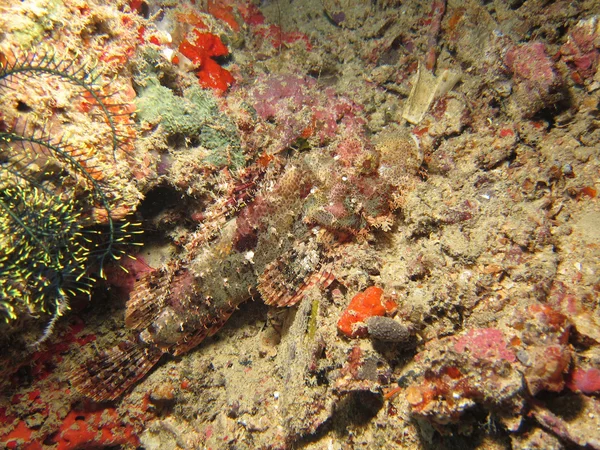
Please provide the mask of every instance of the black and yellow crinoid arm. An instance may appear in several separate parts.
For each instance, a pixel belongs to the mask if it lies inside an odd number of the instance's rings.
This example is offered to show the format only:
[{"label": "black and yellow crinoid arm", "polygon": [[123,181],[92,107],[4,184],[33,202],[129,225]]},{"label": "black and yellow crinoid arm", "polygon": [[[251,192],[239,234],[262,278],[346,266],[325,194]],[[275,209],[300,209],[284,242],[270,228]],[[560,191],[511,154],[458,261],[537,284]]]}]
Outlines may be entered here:
[{"label": "black and yellow crinoid arm", "polygon": [[[67,139],[51,136],[41,127],[30,126],[27,122],[17,121],[11,127],[0,117],[0,322],[11,322],[23,315],[36,317],[45,314],[52,317],[46,331],[39,342],[49,335],[57,319],[69,309],[69,299],[78,293],[90,293],[95,273],[104,278],[104,267],[110,259],[119,260],[124,253],[125,246],[136,243],[135,235],[141,232],[138,224],[115,219],[113,212],[120,197],[108,180],[98,162],[89,152]],[[112,106],[106,103],[106,97],[97,90],[97,76],[85,65],[77,66],[72,62],[57,59],[50,53],[28,55],[20,60],[0,57],[0,107],[4,107],[6,89],[27,89],[19,84],[27,84],[34,77],[57,77],[64,82],[76,85],[91,96],[105,115],[112,137],[113,157],[121,143]]]},{"label": "black and yellow crinoid arm", "polygon": [[2,236],[0,251],[0,312],[4,320],[16,319],[18,314],[27,311],[32,314],[63,312],[68,309],[67,294],[75,295],[75,291],[89,292],[90,283],[85,264],[90,251],[88,243],[83,239],[82,226],[75,202],[56,194],[39,183],[16,176],[11,181],[12,175],[3,170],[1,176],[3,187],[0,197],[0,228]]},{"label": "black and yellow crinoid arm", "polygon": [[100,82],[100,76],[95,67],[89,63],[76,63],[75,59],[62,58],[51,51],[52,50],[33,52],[18,58],[14,53],[6,54],[0,54],[0,89],[12,89],[12,83],[26,83],[31,77],[54,77],[66,83],[77,86],[85,95],[101,112],[110,130],[113,157],[116,161],[117,152],[130,137],[119,129],[119,117],[131,115],[124,109],[125,105],[111,101],[112,93],[104,93],[104,86]]},{"label": "black and yellow crinoid arm", "polygon": [[[88,167],[77,160],[68,146],[41,136],[24,136],[9,132],[0,132],[0,230],[2,237],[0,243],[0,313],[6,321],[16,318],[18,307],[25,308],[33,315],[66,311],[69,294],[74,296],[76,291],[88,293],[91,285],[90,272],[95,268],[103,277],[103,267],[109,258],[119,259],[123,252],[121,244],[129,242],[139,230],[129,222],[115,223],[111,215],[111,208],[101,185],[88,171]],[[104,209],[106,223],[101,225],[94,223],[90,211],[94,207]],[[58,160],[60,171],[52,170]],[[73,181],[76,176],[80,179],[78,185]],[[75,175],[69,180],[69,171]]]}]

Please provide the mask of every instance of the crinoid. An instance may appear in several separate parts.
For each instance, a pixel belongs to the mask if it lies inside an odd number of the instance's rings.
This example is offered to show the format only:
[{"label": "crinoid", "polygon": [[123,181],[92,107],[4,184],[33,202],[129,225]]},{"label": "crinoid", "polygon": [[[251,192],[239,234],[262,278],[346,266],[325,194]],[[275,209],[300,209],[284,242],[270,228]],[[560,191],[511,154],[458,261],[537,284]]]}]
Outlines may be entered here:
[{"label": "crinoid", "polygon": [[40,77],[52,79],[60,89],[61,83],[71,84],[82,90],[85,98],[91,100],[101,114],[112,140],[112,157],[116,159],[125,142],[118,119],[122,105],[108,103],[109,95],[102,94],[102,86],[98,84],[98,76],[85,65],[78,66],[71,60],[60,60],[49,54],[32,54],[19,59],[15,57],[0,59],[0,92],[2,100],[0,139],[0,320],[9,323],[24,316],[49,315],[51,321],[37,344],[46,339],[51,333],[57,319],[69,309],[69,297],[81,293],[90,293],[94,271],[103,277],[105,265],[109,259],[119,259],[123,254],[123,247],[118,244],[132,242],[132,235],[139,232],[135,225],[125,221],[117,221],[114,213],[116,196],[110,190],[97,156],[88,149],[68,143],[68,139],[51,137],[46,127],[31,126],[28,121],[16,120],[20,115],[13,114],[14,125],[6,127],[5,92],[23,90],[24,85],[34,82],[41,83]]},{"label": "crinoid", "polygon": [[100,75],[90,63],[76,64],[74,59],[63,59],[58,57],[50,51],[43,51],[29,54],[19,58],[15,54],[5,55],[0,54],[0,89],[15,89],[15,83],[26,83],[28,79],[38,76],[58,79],[62,82],[74,85],[81,89],[86,100],[98,108],[103,116],[110,130],[113,156],[115,160],[118,149],[124,147],[129,136],[120,130],[118,125],[120,116],[129,117],[130,113],[123,109],[126,105],[120,103],[108,102],[112,94],[103,92],[105,86],[99,83]]}]

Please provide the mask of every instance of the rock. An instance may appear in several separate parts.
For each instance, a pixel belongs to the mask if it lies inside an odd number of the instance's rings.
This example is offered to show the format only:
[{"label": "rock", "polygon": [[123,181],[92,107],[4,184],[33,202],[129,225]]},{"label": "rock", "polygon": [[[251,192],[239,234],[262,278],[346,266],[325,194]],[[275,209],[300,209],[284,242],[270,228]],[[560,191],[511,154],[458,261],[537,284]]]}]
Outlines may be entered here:
[{"label": "rock", "polygon": [[410,343],[414,338],[410,327],[403,324],[389,317],[373,316],[366,320],[368,331],[370,337],[381,341],[406,344]]}]

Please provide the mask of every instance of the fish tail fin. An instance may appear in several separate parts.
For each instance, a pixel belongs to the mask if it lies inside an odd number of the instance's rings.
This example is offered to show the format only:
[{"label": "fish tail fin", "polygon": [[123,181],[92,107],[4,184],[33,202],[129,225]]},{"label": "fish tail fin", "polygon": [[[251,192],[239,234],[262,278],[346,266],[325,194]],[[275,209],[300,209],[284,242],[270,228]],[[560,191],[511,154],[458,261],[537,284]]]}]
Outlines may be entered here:
[{"label": "fish tail fin", "polygon": [[127,340],[87,361],[70,373],[71,384],[76,390],[86,397],[98,402],[114,400],[121,396],[132,385],[147,374],[158,361],[162,355],[161,350],[145,347],[133,341]]}]

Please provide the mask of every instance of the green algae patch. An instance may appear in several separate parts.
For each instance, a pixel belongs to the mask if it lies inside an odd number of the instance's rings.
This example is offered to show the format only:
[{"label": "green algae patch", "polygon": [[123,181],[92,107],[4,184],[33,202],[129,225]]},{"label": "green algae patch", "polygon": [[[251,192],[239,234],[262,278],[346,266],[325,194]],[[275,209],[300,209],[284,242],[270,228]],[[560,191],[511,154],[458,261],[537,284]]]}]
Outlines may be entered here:
[{"label": "green algae patch", "polygon": [[219,167],[227,166],[233,169],[243,168],[246,159],[241,148],[239,136],[236,126],[230,118],[219,111],[217,102],[211,92],[204,90],[198,86],[194,86],[183,91],[183,97],[176,96],[172,90],[159,84],[156,78],[147,78],[147,84],[140,94],[137,103],[139,121],[154,124],[160,123],[168,135],[180,135],[199,144],[209,152],[202,162],[208,165]]}]

